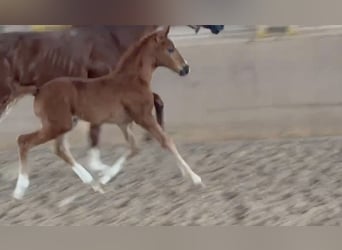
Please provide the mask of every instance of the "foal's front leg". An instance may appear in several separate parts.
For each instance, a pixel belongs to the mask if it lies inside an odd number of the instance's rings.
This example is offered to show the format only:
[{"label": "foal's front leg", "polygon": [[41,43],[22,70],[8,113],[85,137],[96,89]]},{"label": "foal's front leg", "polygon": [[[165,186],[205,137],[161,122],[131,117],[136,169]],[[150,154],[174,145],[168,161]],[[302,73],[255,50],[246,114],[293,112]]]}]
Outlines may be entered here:
[{"label": "foal's front leg", "polygon": [[182,157],[179,153],[176,147],[176,146],[172,140],[162,129],[158,123],[157,123],[152,115],[148,114],[143,119],[138,122],[137,120],[137,123],[147,130],[149,132],[150,132],[153,137],[158,140],[158,141],[164,149],[165,148],[171,152],[176,158],[178,162],[179,167],[181,171],[182,175],[187,175],[192,181],[194,185],[199,185],[203,186],[201,178],[195,173],[192,170],[185,160]]},{"label": "foal's front leg", "polygon": [[98,147],[101,128],[100,125],[90,124],[89,136],[90,148],[88,154],[88,158],[89,166],[94,172],[98,172],[101,174],[109,169],[110,167],[103,163],[102,163],[100,155],[100,151]]}]

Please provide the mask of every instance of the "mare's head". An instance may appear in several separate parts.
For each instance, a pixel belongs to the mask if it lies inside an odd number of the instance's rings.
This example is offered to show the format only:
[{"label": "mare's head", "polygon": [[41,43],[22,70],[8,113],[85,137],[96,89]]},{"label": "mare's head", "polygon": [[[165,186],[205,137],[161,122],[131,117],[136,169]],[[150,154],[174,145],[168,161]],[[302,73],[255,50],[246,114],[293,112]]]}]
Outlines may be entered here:
[{"label": "mare's head", "polygon": [[153,43],[153,55],[156,61],[155,62],[156,67],[165,67],[177,73],[181,76],[185,76],[191,71],[189,66],[173,43],[168,37],[169,29],[170,31],[170,25],[164,28],[155,32],[151,38],[151,42]]}]

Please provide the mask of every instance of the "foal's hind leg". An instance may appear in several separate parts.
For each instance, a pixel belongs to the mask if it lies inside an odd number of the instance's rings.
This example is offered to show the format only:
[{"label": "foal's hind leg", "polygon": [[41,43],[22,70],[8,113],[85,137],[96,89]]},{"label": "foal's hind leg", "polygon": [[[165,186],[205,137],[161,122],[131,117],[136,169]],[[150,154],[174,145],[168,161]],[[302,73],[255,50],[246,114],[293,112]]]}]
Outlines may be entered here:
[{"label": "foal's hind leg", "polygon": [[122,168],[123,164],[129,159],[135,155],[136,155],[138,151],[135,140],[134,135],[132,131],[132,123],[128,124],[122,125],[119,126],[124,135],[124,137],[127,143],[128,143],[129,149],[125,154],[120,157],[111,168],[104,172],[104,174],[100,181],[102,184],[106,184],[117,175]]},{"label": "foal's hind leg", "polygon": [[55,152],[57,156],[58,156],[66,162],[78,176],[82,181],[83,183],[92,185],[92,186],[94,190],[102,193],[104,192],[100,186],[95,183],[94,179],[90,173],[81,165],[74,159],[70,151],[69,147],[65,138],[65,135],[60,135],[55,141]]},{"label": "foal's hind leg", "polygon": [[203,186],[200,176],[193,172],[189,165],[186,162],[179,153],[174,143],[171,138],[166,135],[166,134],[155,120],[152,115],[147,115],[143,120],[138,123],[140,125],[152,134],[153,137],[156,138],[163,148],[165,148],[171,152],[176,158],[178,162],[178,164],[183,175],[187,175],[192,180],[193,184]]},{"label": "foal's hind leg", "polygon": [[27,166],[27,155],[30,149],[38,145],[43,144],[49,141],[54,138],[56,134],[51,130],[45,129],[41,129],[41,130],[28,134],[18,136],[19,158],[19,173],[17,181],[15,191],[14,189],[13,197],[17,199],[22,199],[29,185],[29,170]]}]

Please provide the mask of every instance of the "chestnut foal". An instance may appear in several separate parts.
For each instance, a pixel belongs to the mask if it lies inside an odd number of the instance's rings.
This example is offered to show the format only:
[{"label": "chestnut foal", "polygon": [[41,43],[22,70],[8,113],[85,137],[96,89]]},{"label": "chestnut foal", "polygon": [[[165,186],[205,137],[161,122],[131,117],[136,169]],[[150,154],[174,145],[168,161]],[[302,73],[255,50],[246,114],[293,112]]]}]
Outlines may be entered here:
[{"label": "chestnut foal", "polygon": [[[40,119],[43,128],[35,132],[19,136],[18,141],[20,162],[18,179],[13,195],[17,199],[22,199],[29,184],[29,171],[27,167],[27,155],[29,150],[36,146],[47,142],[51,140],[55,141],[55,153],[67,163],[83,182],[92,186],[94,190],[102,192],[101,184],[105,184],[113,178],[120,170],[124,162],[138,152],[131,126],[135,122],[150,133],[161,145],[176,157],[182,175],[190,178],[194,185],[202,185],[201,177],[195,174],[181,156],[171,138],[165,133],[152,115],[153,103],[153,95],[150,84],[154,70],[158,67],[166,67],[182,76],[189,74],[189,67],[172,42],[168,37],[169,26],[145,36],[127,50],[118,63],[116,69],[107,75],[98,78],[88,79],[65,77],[57,78],[45,84],[35,93],[34,108],[35,113]],[[78,118],[95,125],[100,125],[106,123],[117,124],[122,131],[129,146],[129,151],[119,158],[113,166],[104,173],[97,183],[91,174],[73,158],[66,143],[65,134],[73,128]]]}]

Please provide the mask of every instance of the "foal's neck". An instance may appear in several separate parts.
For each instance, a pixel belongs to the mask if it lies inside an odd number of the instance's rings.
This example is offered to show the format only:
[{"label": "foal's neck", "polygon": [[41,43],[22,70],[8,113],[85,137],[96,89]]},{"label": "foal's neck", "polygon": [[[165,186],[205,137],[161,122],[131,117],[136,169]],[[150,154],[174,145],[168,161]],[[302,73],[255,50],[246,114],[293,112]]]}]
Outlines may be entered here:
[{"label": "foal's neck", "polygon": [[153,73],[156,68],[155,57],[153,54],[152,48],[150,48],[148,42],[139,47],[136,47],[136,49],[131,51],[127,56],[124,56],[123,61],[118,63],[117,70],[113,71],[114,75],[117,74],[135,74],[141,79],[148,84],[151,82]]}]

